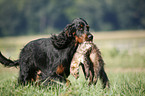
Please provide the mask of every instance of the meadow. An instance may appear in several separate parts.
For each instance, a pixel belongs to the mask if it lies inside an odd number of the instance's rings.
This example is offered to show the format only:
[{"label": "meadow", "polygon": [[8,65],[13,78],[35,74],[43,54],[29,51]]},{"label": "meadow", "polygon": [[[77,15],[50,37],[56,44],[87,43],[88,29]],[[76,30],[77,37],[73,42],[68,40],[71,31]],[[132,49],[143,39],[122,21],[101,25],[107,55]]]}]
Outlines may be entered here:
[{"label": "meadow", "polygon": [[[11,67],[13,68],[7,68],[1,65],[0,66],[0,95],[3,96],[145,96],[145,30],[141,30],[135,31],[136,30],[132,30],[128,31],[124,31],[108,32],[93,33],[94,37],[94,43],[97,45],[101,52],[104,60],[105,62],[105,69],[107,74],[110,81],[110,89],[102,89],[101,83],[102,82],[98,81],[97,85],[88,86],[88,81],[86,81],[83,75],[82,71],[80,71],[80,76],[78,80],[77,80],[72,76],[71,75],[67,78],[71,81],[71,85],[69,86],[53,85],[55,86],[35,86],[30,84],[26,86],[24,86],[18,85],[17,80],[19,72],[19,68]],[[18,58],[20,50],[30,41],[35,39],[49,37],[48,35],[38,35],[34,36],[26,36],[10,37],[6,37],[0,38],[0,51],[7,57],[13,59],[11,60],[15,60]]]}]

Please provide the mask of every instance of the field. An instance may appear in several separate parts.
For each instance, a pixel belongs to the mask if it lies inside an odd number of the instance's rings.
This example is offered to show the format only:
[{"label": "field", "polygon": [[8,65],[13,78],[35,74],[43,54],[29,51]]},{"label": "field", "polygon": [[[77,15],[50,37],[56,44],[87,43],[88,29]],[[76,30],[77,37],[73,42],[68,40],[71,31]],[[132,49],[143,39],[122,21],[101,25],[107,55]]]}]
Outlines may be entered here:
[{"label": "field", "polygon": [[[96,86],[92,85],[93,86],[88,87],[88,81],[86,81],[81,71],[80,72],[80,77],[77,81],[73,76],[70,75],[68,79],[71,81],[71,85],[68,87],[64,85],[64,86],[57,85],[53,86],[33,86],[29,84],[30,85],[24,86],[18,85],[17,80],[17,79],[19,72],[19,68],[6,68],[1,65],[0,66],[0,95],[3,96],[57,96],[145,96],[145,30],[141,30],[137,31],[125,31],[109,32],[93,33],[94,37],[94,41],[97,46],[98,46],[102,53],[103,58],[106,64],[105,69],[110,81],[110,89],[102,89],[101,83],[99,80]],[[26,36],[12,37],[8,37],[0,38],[0,51],[7,57],[13,59],[11,60],[15,60],[18,58],[20,50],[21,50],[26,43],[32,40],[43,37],[49,37],[46,35],[41,35],[37,36]]]}]

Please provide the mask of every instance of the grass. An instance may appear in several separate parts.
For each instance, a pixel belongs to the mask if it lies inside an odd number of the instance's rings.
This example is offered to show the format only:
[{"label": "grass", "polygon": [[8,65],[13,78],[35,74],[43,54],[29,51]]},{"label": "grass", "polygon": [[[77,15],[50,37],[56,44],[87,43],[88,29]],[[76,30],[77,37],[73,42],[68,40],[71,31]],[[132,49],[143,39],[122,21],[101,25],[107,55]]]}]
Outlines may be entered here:
[{"label": "grass", "polygon": [[[93,33],[94,37],[94,41],[96,44],[100,49],[105,62],[106,63],[105,68],[110,81],[111,86],[110,89],[102,89],[101,83],[99,80],[96,86],[92,85],[93,86],[88,87],[88,81],[85,80],[83,75],[81,71],[80,73],[80,77],[77,81],[73,76],[70,75],[68,79],[71,81],[71,86],[62,86],[58,85],[50,86],[35,86],[30,84],[26,86],[24,86],[18,85],[17,80],[19,69],[20,68],[7,68],[0,65],[0,95],[3,96],[97,96],[144,96],[145,94],[145,43],[144,45],[145,39],[145,31],[141,30],[142,31],[130,31],[124,32],[126,31],[111,32]],[[36,39],[40,37],[48,37],[44,35],[45,36],[30,36],[10,37],[0,38],[0,49],[5,56],[9,57],[14,60],[16,60],[17,59],[21,48],[28,42],[34,39]]]},{"label": "grass", "polygon": [[40,86],[35,86],[29,85],[25,86],[21,86],[17,84],[17,81],[15,77],[9,80],[2,81],[0,84],[0,86],[1,96],[15,96],[13,95],[22,96],[20,95],[27,96],[42,96],[40,95],[47,96],[97,96],[102,96],[106,95],[113,96],[144,96],[145,94],[145,78],[144,73],[136,73],[133,72],[129,73],[108,73],[108,76],[110,79],[111,86],[110,89],[102,89],[100,81],[97,84],[97,86],[91,85],[93,86],[88,87],[87,83],[83,77],[82,75],[78,80],[75,80],[71,75],[69,78],[71,81],[71,86],[68,86],[70,87],[55,85],[57,86],[46,86],[48,87]]}]

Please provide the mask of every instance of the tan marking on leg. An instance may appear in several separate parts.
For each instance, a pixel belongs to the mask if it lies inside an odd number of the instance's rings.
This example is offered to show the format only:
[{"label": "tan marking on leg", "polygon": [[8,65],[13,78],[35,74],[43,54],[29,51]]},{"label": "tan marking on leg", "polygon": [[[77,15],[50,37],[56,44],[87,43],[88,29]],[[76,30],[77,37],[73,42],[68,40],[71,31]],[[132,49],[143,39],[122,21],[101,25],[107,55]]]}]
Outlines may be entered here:
[{"label": "tan marking on leg", "polygon": [[64,72],[64,68],[62,64],[60,65],[58,65],[56,72],[56,74],[62,74]]}]

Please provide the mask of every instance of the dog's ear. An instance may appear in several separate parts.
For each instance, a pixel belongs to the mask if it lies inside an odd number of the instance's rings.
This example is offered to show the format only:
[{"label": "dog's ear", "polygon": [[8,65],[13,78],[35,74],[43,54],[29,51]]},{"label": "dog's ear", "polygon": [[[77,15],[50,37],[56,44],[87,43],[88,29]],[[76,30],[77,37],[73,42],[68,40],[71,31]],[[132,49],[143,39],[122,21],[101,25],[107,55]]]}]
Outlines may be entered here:
[{"label": "dog's ear", "polygon": [[65,33],[66,32],[68,37],[71,37],[75,35],[76,31],[76,26],[75,28],[74,24],[68,24],[65,29]]}]

